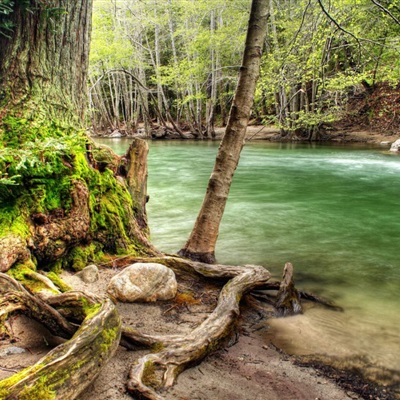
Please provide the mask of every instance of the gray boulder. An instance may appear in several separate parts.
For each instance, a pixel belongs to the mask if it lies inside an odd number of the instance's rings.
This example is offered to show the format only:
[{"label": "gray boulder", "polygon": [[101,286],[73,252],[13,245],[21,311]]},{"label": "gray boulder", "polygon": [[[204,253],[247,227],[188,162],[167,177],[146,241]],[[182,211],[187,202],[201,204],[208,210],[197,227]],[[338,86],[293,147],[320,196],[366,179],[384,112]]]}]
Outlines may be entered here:
[{"label": "gray boulder", "polygon": [[99,280],[99,271],[97,266],[93,264],[86,267],[82,270],[76,274],[83,282],[88,283],[93,283]]},{"label": "gray boulder", "polygon": [[400,152],[400,139],[398,139],[393,143],[392,144],[390,150],[390,151],[395,152]]},{"label": "gray boulder", "polygon": [[136,263],[127,267],[121,272],[113,277],[110,281],[107,288],[107,293],[113,298],[122,302],[152,302],[158,300],[168,300],[175,297],[177,290],[177,283],[174,272],[170,269],[161,264],[153,263]]}]

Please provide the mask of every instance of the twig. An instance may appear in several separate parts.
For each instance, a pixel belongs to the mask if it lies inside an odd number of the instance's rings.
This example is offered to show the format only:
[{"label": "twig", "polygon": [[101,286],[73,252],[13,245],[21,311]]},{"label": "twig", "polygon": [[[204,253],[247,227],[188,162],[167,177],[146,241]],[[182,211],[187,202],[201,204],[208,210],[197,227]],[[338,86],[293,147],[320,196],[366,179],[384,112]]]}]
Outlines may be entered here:
[{"label": "twig", "polygon": [[0,366],[0,370],[8,372],[12,372],[15,373],[19,372],[18,370],[2,367]]}]

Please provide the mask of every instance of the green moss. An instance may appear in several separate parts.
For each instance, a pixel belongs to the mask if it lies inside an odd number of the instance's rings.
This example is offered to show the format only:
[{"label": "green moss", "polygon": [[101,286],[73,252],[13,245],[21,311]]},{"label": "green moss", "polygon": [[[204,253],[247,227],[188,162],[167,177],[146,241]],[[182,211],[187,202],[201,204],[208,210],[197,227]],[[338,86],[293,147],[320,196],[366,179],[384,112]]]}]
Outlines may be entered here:
[{"label": "green moss", "polygon": [[157,389],[160,385],[160,383],[156,375],[156,369],[154,363],[151,361],[147,361],[145,364],[142,377],[142,381],[144,385]]},{"label": "green moss", "polygon": [[91,244],[84,246],[78,246],[73,248],[68,254],[65,258],[63,263],[65,267],[71,268],[76,271],[80,271],[86,267],[90,262],[96,262],[102,255],[101,249],[99,247],[98,243],[92,242]]},{"label": "green moss", "polygon": [[116,178],[113,171],[118,169],[119,158],[108,149],[93,147],[92,154],[98,164],[103,165],[99,172],[88,163],[86,149],[87,139],[83,133],[64,125],[60,121],[32,120],[28,117],[5,116],[0,126],[0,213],[2,217],[0,224],[0,237],[13,233],[25,240],[32,236],[30,228],[33,222],[57,219],[60,215],[67,217],[72,205],[72,192],[77,181],[84,182],[89,192],[90,231],[87,236],[89,243],[72,248],[64,260],[48,265],[39,265],[39,267],[53,270],[57,273],[63,268],[72,268],[77,271],[81,270],[90,262],[95,262],[106,252],[112,254],[138,254],[142,249],[135,236],[137,227],[134,222],[134,205],[125,184]]},{"label": "green moss", "polygon": [[[40,280],[35,278],[34,273],[36,271],[36,267],[32,260],[28,260],[23,263],[20,263],[12,267],[7,273],[22,284],[25,287],[29,288],[29,290],[35,293],[45,289],[46,290],[51,290],[45,283]],[[55,290],[54,293],[58,293]]]},{"label": "green moss", "polygon": [[46,376],[42,376],[32,387],[27,387],[19,394],[18,399],[23,400],[51,400],[56,398],[56,392],[51,389],[52,385],[48,385]]},{"label": "green moss", "polygon": [[111,345],[117,340],[120,333],[120,327],[119,325],[112,329],[103,330],[101,334],[103,341],[101,345],[100,344],[100,349],[102,353],[106,353]]},{"label": "green moss", "polygon": [[85,319],[91,318],[96,314],[98,313],[101,308],[101,304],[99,303],[93,304],[86,299],[87,298],[82,298],[81,297],[80,302],[81,300],[82,310],[85,316]]},{"label": "green moss", "polygon": [[54,271],[51,271],[47,273],[47,277],[59,288],[62,293],[67,292],[73,289],[65,283]]},{"label": "green moss", "polygon": [[21,213],[20,208],[15,202],[2,206],[0,201],[1,216],[0,231],[0,237],[5,236],[9,234],[14,234],[24,239],[30,236],[30,232],[29,227],[27,222],[27,218]]},{"label": "green moss", "polygon": [[154,353],[157,353],[161,351],[165,348],[164,344],[161,342],[156,342],[158,343],[154,343],[151,347],[151,351]]},{"label": "green moss", "polygon": [[[20,381],[26,378],[28,375],[40,370],[40,369],[44,367],[44,364],[36,364],[36,365],[26,368],[19,372],[11,376],[10,377],[0,381],[0,394],[4,393],[5,392],[8,394],[10,388],[16,384]],[[0,399],[2,398],[1,396]]]}]

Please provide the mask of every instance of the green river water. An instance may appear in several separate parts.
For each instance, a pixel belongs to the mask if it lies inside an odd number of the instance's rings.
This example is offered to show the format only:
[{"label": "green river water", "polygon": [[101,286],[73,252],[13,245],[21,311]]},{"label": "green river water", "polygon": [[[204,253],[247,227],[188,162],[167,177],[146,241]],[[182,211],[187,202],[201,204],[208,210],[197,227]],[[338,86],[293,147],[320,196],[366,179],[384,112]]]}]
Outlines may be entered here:
[{"label": "green river water", "polygon": [[[269,319],[269,339],[289,353],[331,359],[336,366],[354,365],[363,369],[369,377],[390,384],[400,384],[400,253],[400,157],[377,147],[263,143],[250,143],[245,146],[234,180],[221,227],[216,254],[219,262],[237,264],[250,263],[263,265],[279,278],[285,263],[289,261],[294,265],[296,284],[299,288],[331,299],[344,308],[344,312],[336,312],[317,306],[309,306],[303,315],[284,319]],[[199,210],[219,143],[205,142],[158,141],[150,143],[148,190],[150,197],[147,209],[153,243],[163,252],[176,252],[184,245]],[[127,150],[128,139],[104,139],[100,142],[107,144],[120,154]]]}]

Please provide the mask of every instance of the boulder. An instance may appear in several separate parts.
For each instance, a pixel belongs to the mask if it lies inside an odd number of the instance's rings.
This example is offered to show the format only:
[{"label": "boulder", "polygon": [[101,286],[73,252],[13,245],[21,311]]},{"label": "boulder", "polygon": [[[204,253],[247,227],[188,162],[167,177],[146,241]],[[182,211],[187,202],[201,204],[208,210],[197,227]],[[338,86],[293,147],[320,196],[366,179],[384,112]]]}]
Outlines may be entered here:
[{"label": "boulder", "polygon": [[115,130],[108,136],[111,138],[120,138],[125,136],[120,132],[121,131]]},{"label": "boulder", "polygon": [[83,282],[88,283],[93,283],[99,280],[99,271],[97,266],[95,265],[89,265],[82,270],[76,274]]},{"label": "boulder", "polygon": [[174,272],[170,269],[161,264],[153,263],[136,263],[127,267],[121,272],[113,277],[110,281],[107,288],[107,293],[113,298],[122,302],[152,302],[158,300],[168,300],[175,297],[177,290],[177,283]]},{"label": "boulder", "polygon": [[390,150],[390,151],[395,152],[400,152],[400,139],[398,139],[393,143],[392,144]]}]

